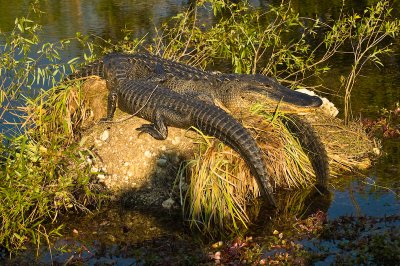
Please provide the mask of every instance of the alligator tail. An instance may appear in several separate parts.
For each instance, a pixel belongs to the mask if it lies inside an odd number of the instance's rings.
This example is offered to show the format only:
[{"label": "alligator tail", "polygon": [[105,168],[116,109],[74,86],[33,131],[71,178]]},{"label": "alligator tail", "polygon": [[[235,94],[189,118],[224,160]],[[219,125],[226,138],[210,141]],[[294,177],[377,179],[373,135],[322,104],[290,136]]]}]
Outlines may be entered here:
[{"label": "alligator tail", "polygon": [[208,134],[216,137],[232,148],[241,155],[250,169],[251,173],[255,177],[262,196],[266,196],[272,205],[277,206],[273,194],[273,189],[270,178],[267,173],[261,150],[258,146],[256,142],[247,130],[242,125],[229,115],[217,107],[211,106],[219,111],[211,110],[212,115],[207,115],[195,114],[194,117],[206,117],[204,121],[198,120],[196,123],[200,130]]},{"label": "alligator tail", "polygon": [[66,80],[71,80],[93,76],[98,76],[101,78],[105,78],[104,69],[104,64],[103,59],[98,59],[100,60],[96,60],[91,63],[84,66],[67,77]]},{"label": "alligator tail", "polygon": [[319,189],[326,190],[329,177],[330,173],[329,166],[329,161],[325,147],[320,138],[313,128],[308,122],[296,115],[291,115],[287,114],[286,117],[282,117],[285,124],[289,131],[297,137],[301,145],[305,150],[314,170],[317,180],[317,186]]}]

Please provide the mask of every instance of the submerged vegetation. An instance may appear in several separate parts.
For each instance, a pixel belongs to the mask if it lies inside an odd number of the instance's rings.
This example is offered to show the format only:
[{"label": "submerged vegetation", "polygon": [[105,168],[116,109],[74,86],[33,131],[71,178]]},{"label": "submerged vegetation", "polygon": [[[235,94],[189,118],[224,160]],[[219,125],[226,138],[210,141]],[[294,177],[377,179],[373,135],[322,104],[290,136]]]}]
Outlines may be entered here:
[{"label": "submerged vegetation", "polygon": [[[74,70],[79,59],[75,57],[66,63],[60,55],[72,42],[84,45],[88,52],[83,55],[85,61],[89,61],[111,50],[134,52],[140,46],[151,52],[204,68],[211,68],[222,63],[229,63],[231,72],[246,73],[262,73],[274,77],[293,88],[309,87],[308,78],[329,71],[329,59],[339,53],[347,53],[349,41],[355,59],[352,71],[348,78],[342,78],[346,93],[344,97],[349,108],[350,95],[361,69],[368,61],[381,64],[379,56],[390,53],[390,46],[380,43],[399,35],[400,21],[390,17],[391,9],[388,1],[382,1],[365,11],[363,15],[344,15],[336,22],[323,22],[317,19],[300,17],[287,5],[282,4],[265,11],[255,10],[245,1],[236,4],[229,1],[212,0],[202,1],[187,11],[179,14],[158,29],[157,34],[150,43],[134,38],[128,33],[124,40],[116,43],[95,38],[95,42],[81,35],[54,43],[41,43],[38,36],[42,28],[29,18],[16,18],[14,31],[7,34],[0,33],[1,44],[0,65],[0,119],[5,124],[13,124],[12,119],[17,121],[13,131],[1,133],[0,160],[0,210],[1,216],[0,245],[12,253],[25,248],[28,243],[40,245],[59,233],[61,226],[58,218],[63,214],[73,211],[88,211],[88,207],[98,207],[107,195],[96,181],[91,168],[92,152],[80,144],[80,131],[90,112],[79,87],[72,84],[59,84],[66,74]],[[220,143],[203,136],[200,140],[200,153],[179,172],[182,179],[188,173],[190,186],[183,198],[186,218],[191,221],[191,226],[211,235],[222,228],[235,232],[242,227],[246,227],[250,221],[246,208],[247,201],[257,195],[257,189],[249,175],[243,161]],[[287,132],[278,117],[285,114],[262,112],[258,105],[254,109],[262,118],[262,129],[256,127],[260,122],[246,119],[244,123],[254,131],[260,144],[269,154],[268,159],[284,161],[279,169],[268,169],[275,174],[278,186],[288,188],[305,187],[313,183],[313,174],[307,158],[291,134]],[[215,21],[202,22],[201,10],[214,11]],[[277,129],[278,135],[259,133],[269,127]],[[288,34],[300,31],[297,39],[288,39]],[[276,147],[265,147],[270,142],[275,143]]]}]

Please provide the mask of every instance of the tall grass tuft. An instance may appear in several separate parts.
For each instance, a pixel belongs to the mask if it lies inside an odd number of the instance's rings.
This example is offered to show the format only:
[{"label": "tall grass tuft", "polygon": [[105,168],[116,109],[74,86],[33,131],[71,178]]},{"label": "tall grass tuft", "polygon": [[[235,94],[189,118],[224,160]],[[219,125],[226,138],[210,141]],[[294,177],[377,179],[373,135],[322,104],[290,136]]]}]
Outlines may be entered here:
[{"label": "tall grass tuft", "polygon": [[32,99],[30,98],[26,99],[26,105],[25,112],[27,115],[24,119],[24,126],[28,129],[31,136],[35,139],[48,142],[53,141],[65,146],[76,140],[79,135],[79,131],[90,117],[90,111],[87,107],[81,88],[81,84],[62,84],[49,90],[42,90],[38,97]]},{"label": "tall grass tuft", "polygon": [[[197,141],[199,151],[194,154],[194,158],[179,170],[179,177],[182,181],[187,174],[188,178],[184,183],[189,183],[186,194],[182,195],[183,199],[183,214],[190,226],[214,237],[224,232],[229,233],[236,232],[246,228],[250,223],[251,214],[247,205],[259,195],[258,188],[245,162],[238,154],[218,140],[201,135],[201,138]],[[288,189],[311,186],[315,181],[315,176],[308,158],[299,143],[285,127],[279,117],[284,114],[264,112],[263,105],[257,105],[252,108],[252,114],[244,119],[245,126],[249,129],[264,153],[264,158],[268,174],[273,177],[276,187]]]},{"label": "tall grass tuft", "polygon": [[264,157],[269,175],[275,177],[275,182],[277,187],[292,189],[295,188],[303,188],[311,185],[315,183],[316,178],[308,157],[305,151],[297,139],[286,127],[284,123],[280,118],[286,115],[279,111],[279,106],[275,112],[271,113],[265,105],[259,104],[255,104],[250,109],[250,115],[242,119],[245,126],[252,130],[253,134],[258,144],[264,152]]},{"label": "tall grass tuft", "polygon": [[246,205],[249,197],[255,197],[249,193],[256,193],[257,189],[252,178],[247,175],[245,169],[240,169],[243,165],[238,164],[240,158],[229,148],[217,140],[204,136],[199,142],[199,153],[194,153],[194,159],[189,162],[179,173],[182,180],[188,172],[188,178],[187,182],[189,186],[187,193],[184,197],[183,211],[185,217],[189,222],[190,227],[195,227],[204,233],[210,234],[212,236],[219,231],[227,229],[231,232],[238,231],[242,226],[246,226],[250,221],[246,211]]}]

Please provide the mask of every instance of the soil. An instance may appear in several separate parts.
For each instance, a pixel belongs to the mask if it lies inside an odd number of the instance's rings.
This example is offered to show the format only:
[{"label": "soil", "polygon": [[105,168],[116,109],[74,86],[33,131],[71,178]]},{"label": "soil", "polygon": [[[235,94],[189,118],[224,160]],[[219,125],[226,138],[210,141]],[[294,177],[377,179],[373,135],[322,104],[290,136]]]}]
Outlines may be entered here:
[{"label": "soil", "polygon": [[130,116],[117,109],[113,123],[98,122],[101,118],[106,116],[106,105],[107,92],[104,81],[93,79],[84,84],[83,89],[91,111],[91,117],[85,124],[86,129],[83,133],[82,142],[97,155],[92,170],[94,172],[99,172],[98,177],[115,196],[130,206],[163,206],[170,209],[175,203],[171,198],[172,189],[179,168],[182,162],[193,157],[195,146],[192,139],[197,135],[193,132],[178,128],[168,127],[168,139],[161,141],[155,139],[147,134],[141,134],[135,129],[149,122],[140,118]]}]

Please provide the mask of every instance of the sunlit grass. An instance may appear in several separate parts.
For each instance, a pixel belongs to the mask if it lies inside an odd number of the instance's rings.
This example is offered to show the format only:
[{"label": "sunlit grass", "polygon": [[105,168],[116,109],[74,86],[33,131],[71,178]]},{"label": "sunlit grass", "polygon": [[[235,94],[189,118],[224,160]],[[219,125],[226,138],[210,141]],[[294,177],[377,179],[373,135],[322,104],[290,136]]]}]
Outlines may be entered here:
[{"label": "sunlit grass", "polygon": [[30,129],[30,133],[34,137],[36,136],[44,142],[46,138],[50,138],[47,141],[60,137],[59,142],[65,145],[70,143],[75,138],[78,131],[90,114],[84,102],[84,98],[79,85],[73,86],[66,84],[46,91],[42,91],[40,95],[34,99],[26,99],[27,105],[26,110],[27,116],[25,119],[25,126]]},{"label": "sunlit grass", "polygon": [[[237,232],[241,229],[247,228],[251,221],[247,205],[259,195],[258,187],[245,162],[236,152],[216,139],[202,135],[197,141],[199,150],[195,152],[194,159],[189,161],[185,166],[180,169],[179,175],[188,185],[187,193],[183,195],[183,213],[190,226],[212,236],[230,232]],[[267,167],[267,171],[274,181],[276,187],[292,189],[310,187],[315,181],[315,176],[308,158],[299,143],[287,129],[279,118],[280,114],[262,113],[262,107],[257,106],[256,114],[248,117],[244,121],[264,153],[264,160]]]},{"label": "sunlit grass", "polygon": [[[11,139],[7,146],[2,145],[0,149],[0,166],[1,170],[0,195],[0,214],[1,218],[0,237],[0,243],[11,252],[26,248],[27,242],[31,242],[38,246],[48,238],[59,233],[61,226],[56,223],[59,215],[68,211],[88,211],[87,207],[91,205],[96,206],[103,197],[99,193],[102,188],[93,183],[93,176],[90,170],[90,165],[86,159],[91,153],[84,150],[78,151],[77,147],[73,146],[66,148],[53,143],[43,145],[28,139],[23,135],[19,137]],[[49,220],[57,224],[47,228]]]}]

